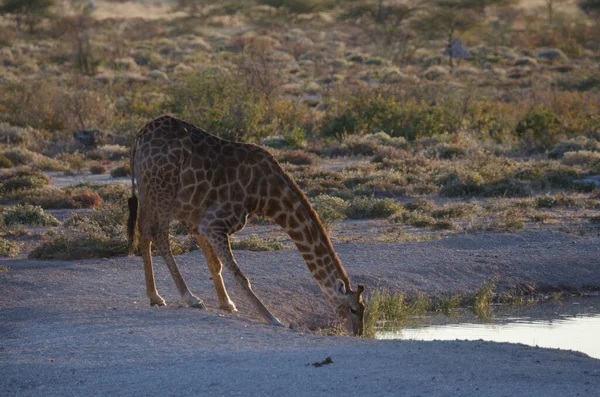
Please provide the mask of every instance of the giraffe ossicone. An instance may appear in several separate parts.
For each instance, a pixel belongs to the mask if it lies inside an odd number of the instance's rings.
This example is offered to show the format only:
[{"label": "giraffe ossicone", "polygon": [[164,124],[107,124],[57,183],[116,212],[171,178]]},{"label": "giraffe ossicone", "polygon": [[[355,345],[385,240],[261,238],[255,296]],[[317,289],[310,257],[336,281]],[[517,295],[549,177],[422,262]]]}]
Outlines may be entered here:
[{"label": "giraffe ossicone", "polygon": [[245,227],[248,215],[254,213],[268,216],[281,225],[297,246],[307,266],[341,323],[350,334],[358,335],[362,334],[365,306],[362,300],[363,285],[352,291],[349,278],[317,214],[302,191],[267,151],[255,145],[222,140],[191,124],[170,116],[162,116],[149,123],[138,132],[131,148],[132,196],[129,201],[130,217],[128,223],[129,240],[132,245],[136,223],[139,231],[139,245],[144,265],[147,294],[152,305],[164,306],[165,302],[156,290],[150,244],[155,244],[163,257],[181,295],[190,306],[204,308],[202,301],[191,293],[181,274],[170,250],[168,234],[170,218],[175,217],[195,236],[206,258],[221,308],[234,312],[236,308],[227,293],[221,274],[223,265],[230,270],[246,296],[268,323],[275,325],[282,325],[253,292],[249,281],[240,269],[230,249],[229,236]]}]

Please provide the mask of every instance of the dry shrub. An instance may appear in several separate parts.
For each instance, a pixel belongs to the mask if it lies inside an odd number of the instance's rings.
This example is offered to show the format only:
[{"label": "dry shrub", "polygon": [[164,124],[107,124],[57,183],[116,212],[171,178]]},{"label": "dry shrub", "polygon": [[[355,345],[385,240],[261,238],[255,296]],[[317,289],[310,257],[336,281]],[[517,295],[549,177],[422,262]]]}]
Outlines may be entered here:
[{"label": "dry shrub", "polygon": [[57,82],[49,81],[39,81],[25,85],[17,84],[5,87],[6,93],[0,101],[9,116],[9,121],[14,124],[52,131],[71,131],[79,129],[105,128],[110,124],[110,120],[114,117],[114,107],[111,97],[101,90],[94,88],[85,81],[76,80],[68,82],[66,87]]}]

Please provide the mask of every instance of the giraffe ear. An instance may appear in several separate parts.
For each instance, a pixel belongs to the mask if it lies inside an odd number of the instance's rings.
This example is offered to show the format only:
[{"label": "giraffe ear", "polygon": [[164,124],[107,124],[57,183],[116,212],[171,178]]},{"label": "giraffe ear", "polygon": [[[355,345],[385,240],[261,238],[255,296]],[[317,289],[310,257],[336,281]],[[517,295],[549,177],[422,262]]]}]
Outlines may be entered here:
[{"label": "giraffe ear", "polygon": [[358,284],[357,288],[357,292],[358,296],[361,296],[364,290],[364,285],[360,284]]},{"label": "giraffe ear", "polygon": [[338,294],[342,295],[346,295],[347,293],[346,287],[343,281],[339,279],[336,279],[335,282],[335,289]]}]

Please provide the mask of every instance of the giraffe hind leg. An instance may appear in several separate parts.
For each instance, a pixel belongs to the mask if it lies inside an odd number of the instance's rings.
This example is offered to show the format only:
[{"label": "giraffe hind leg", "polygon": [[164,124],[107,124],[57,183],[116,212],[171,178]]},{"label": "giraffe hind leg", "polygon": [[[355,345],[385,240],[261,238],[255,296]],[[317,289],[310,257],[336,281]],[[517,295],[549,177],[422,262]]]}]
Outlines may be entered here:
[{"label": "giraffe hind leg", "polygon": [[140,241],[139,243],[141,252],[143,259],[145,276],[146,284],[146,291],[147,295],[150,300],[151,306],[164,306],[166,305],[165,301],[158,293],[155,282],[152,259],[151,252],[151,240],[144,236],[140,236]]},{"label": "giraffe hind leg", "polygon": [[234,303],[229,297],[222,278],[222,264],[215,251],[206,238],[206,237],[199,233],[193,232],[206,258],[209,269],[215,286],[216,292],[220,305],[221,309],[231,312],[237,312],[237,309]]},{"label": "giraffe hind leg", "polygon": [[173,278],[182,298],[187,302],[188,306],[202,309],[206,309],[204,303],[197,297],[191,293],[181,274],[178,266],[172,254],[169,243],[168,234],[168,220],[164,226],[164,227],[159,228],[155,242]]},{"label": "giraffe hind leg", "polygon": [[147,220],[145,208],[141,207],[140,210],[138,222],[138,229],[140,234],[139,241],[139,246],[143,260],[146,285],[146,294],[150,300],[151,306],[166,306],[165,300],[158,294],[155,281],[151,251],[151,246],[152,242],[151,237],[151,228]]}]

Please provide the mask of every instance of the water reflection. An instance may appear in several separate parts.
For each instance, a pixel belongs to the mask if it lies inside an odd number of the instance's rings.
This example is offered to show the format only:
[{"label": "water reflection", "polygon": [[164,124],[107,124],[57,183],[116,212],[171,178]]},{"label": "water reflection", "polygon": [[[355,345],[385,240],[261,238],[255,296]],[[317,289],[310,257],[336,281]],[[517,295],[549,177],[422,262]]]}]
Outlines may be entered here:
[{"label": "water reflection", "polygon": [[420,324],[397,331],[378,332],[377,339],[441,340],[481,340],[501,342],[521,343],[527,345],[580,351],[596,358],[600,358],[600,303],[600,297],[586,297],[588,298],[568,299],[559,304],[551,302],[515,308],[507,307],[495,307],[490,322],[485,323],[475,317],[471,312],[465,311],[454,317],[439,315],[428,316],[418,319]]}]

